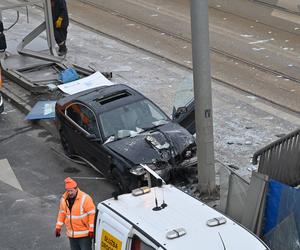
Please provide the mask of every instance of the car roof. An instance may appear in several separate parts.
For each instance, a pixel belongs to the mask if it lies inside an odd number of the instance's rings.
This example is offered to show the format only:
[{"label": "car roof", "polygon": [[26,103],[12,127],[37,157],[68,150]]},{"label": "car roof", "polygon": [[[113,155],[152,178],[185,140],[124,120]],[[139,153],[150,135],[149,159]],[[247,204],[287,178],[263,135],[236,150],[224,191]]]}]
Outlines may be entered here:
[{"label": "car roof", "polygon": [[[101,211],[101,206],[106,209],[114,211],[136,226],[146,234],[159,243],[166,249],[174,250],[191,249],[218,249],[222,250],[226,249],[235,250],[245,249],[252,250],[267,249],[266,245],[254,235],[240,225],[198,200],[181,191],[172,185],[165,185],[160,188],[152,188],[151,192],[140,196],[134,196],[131,194],[120,195],[117,200],[111,199],[104,201],[97,206]],[[167,232],[180,228],[184,228],[186,235],[173,239],[168,239],[166,236]],[[220,217],[221,216],[225,217],[227,222],[225,224],[213,227],[206,226],[209,219]],[[155,195],[160,206],[164,200],[168,206],[158,211],[154,211],[155,203]]]},{"label": "car roof", "polygon": [[123,105],[129,103],[146,98],[142,94],[126,85],[122,84],[113,84],[115,85],[103,86],[84,91],[71,95],[62,98],[56,103],[61,106],[65,105],[72,101],[82,102],[91,107],[97,113],[106,111]]}]

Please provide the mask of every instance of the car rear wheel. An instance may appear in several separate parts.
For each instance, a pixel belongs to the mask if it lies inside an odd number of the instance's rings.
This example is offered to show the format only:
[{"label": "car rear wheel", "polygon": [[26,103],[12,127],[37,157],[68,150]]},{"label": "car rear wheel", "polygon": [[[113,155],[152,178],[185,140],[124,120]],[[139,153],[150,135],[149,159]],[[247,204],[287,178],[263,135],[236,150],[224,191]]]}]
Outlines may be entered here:
[{"label": "car rear wheel", "polygon": [[66,136],[66,133],[61,128],[60,133],[60,137],[62,146],[66,155],[69,156],[74,155],[75,153],[75,152],[72,146],[68,140]]},{"label": "car rear wheel", "polygon": [[121,173],[115,166],[112,170],[112,176],[118,188],[120,193],[128,193],[129,191],[129,184],[128,182]]}]

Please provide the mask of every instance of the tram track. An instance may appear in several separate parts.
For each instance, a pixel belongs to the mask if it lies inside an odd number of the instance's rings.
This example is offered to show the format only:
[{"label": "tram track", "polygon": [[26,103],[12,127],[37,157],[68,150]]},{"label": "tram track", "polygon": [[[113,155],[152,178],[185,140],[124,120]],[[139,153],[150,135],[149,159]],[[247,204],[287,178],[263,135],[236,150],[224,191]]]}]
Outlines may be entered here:
[{"label": "tram track", "polygon": [[[179,45],[175,45],[177,49],[191,45],[191,40],[183,36],[169,32],[158,27],[131,18],[106,8],[98,8],[94,3],[89,0],[76,0],[77,4],[74,4],[71,8],[72,13],[71,20],[79,26],[120,42],[127,46],[138,49],[176,65],[181,68],[192,71],[192,65],[190,61],[190,54],[182,54],[185,52],[175,50],[175,55],[163,49],[169,49],[177,40]],[[275,70],[215,48],[210,48],[211,52],[212,73],[211,76],[214,81],[231,88],[259,98],[265,101],[271,105],[274,105],[283,110],[299,115],[300,113],[299,97],[300,93],[300,79],[289,75],[277,70]],[[159,48],[151,46],[156,40],[154,40],[162,34],[163,34],[165,44]],[[77,13],[78,8],[91,15],[101,16],[101,18],[97,17],[92,21],[90,20],[86,21],[84,15]],[[135,26],[143,26],[147,31],[142,34],[135,34],[142,30],[142,27],[135,28]],[[152,36],[148,36],[146,32],[150,32]],[[136,42],[136,39],[141,39],[141,42]],[[142,39],[143,34],[147,37]],[[112,16],[112,21],[108,17]],[[117,29],[115,26],[117,22]]]},{"label": "tram track", "polygon": [[[249,60],[242,58],[219,49],[215,47],[210,47],[210,51],[218,55],[234,61],[237,63],[242,63],[252,68],[254,68],[263,72],[268,73],[277,77],[279,76],[285,79],[298,83],[300,83],[300,79],[289,75],[283,72],[261,65]],[[89,0],[81,0],[79,1],[88,4],[104,11],[128,20],[128,21],[136,23],[138,25],[142,25],[148,28],[156,31],[160,33],[163,33],[168,36],[190,44],[192,43],[191,39],[165,29],[158,27],[123,14],[117,11],[104,7]],[[190,67],[185,64],[181,64],[172,60],[170,60],[174,63],[179,64],[185,68],[192,69],[192,65]],[[162,56],[147,50],[149,52],[161,57]],[[166,59],[165,57],[162,58]]]},{"label": "tram track", "polygon": [[298,15],[299,17],[300,13],[299,11],[294,11],[284,7],[279,6],[274,4],[268,3],[264,1],[260,0],[253,0],[253,2],[254,2],[261,5],[269,7],[273,9],[277,9],[281,11],[283,11],[290,14],[297,15]]},{"label": "tram track", "polygon": [[[213,68],[211,78],[215,81],[223,85],[257,97],[286,111],[299,115],[300,113],[299,97],[300,93],[300,79],[289,75],[282,72],[256,63],[237,56],[214,47],[211,47],[211,60],[216,62],[212,64]],[[152,34],[157,33],[156,38],[162,33],[165,38],[164,43],[169,39],[173,40],[173,45],[177,40],[180,45],[186,45],[191,46],[191,39],[150,24],[101,6],[89,0],[75,0],[76,4],[72,4],[70,17],[71,21],[85,29],[89,30],[120,42],[130,47],[138,49],[176,65],[187,70],[192,71],[192,66],[191,62],[187,62],[189,55],[184,58],[180,57],[183,53],[180,53],[174,57],[168,52],[163,51],[164,48],[154,49],[142,43],[137,43],[132,39],[124,38],[125,33],[127,36],[127,31],[123,29],[123,35],[119,34],[117,29],[112,32],[107,24],[110,16],[115,18],[114,23],[118,18],[122,23],[121,28],[129,24],[128,27],[138,26],[142,26],[149,30],[152,30]],[[106,15],[105,24],[99,27],[95,21],[86,21],[86,17],[78,12],[78,8],[84,8],[90,15]],[[271,77],[272,75],[274,79],[278,79],[278,83],[273,84],[272,81],[266,84],[263,80]],[[217,64],[222,66],[221,72],[214,73],[214,68]],[[256,76],[257,72],[261,72],[262,78]],[[272,93],[274,88],[277,93]],[[238,72],[242,68],[244,72]],[[101,14],[96,9],[103,12]],[[139,33],[135,38],[141,35]],[[245,78],[239,79],[240,76]],[[129,35],[133,33],[131,30]]]}]

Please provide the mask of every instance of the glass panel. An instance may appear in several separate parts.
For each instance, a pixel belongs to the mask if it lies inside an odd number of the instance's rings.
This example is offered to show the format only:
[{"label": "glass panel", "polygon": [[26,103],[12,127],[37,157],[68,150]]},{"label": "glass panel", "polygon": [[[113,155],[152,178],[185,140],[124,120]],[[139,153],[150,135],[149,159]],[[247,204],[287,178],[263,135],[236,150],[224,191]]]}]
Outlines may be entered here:
[{"label": "glass panel", "polygon": [[186,76],[183,81],[177,89],[175,94],[174,107],[176,111],[179,107],[184,107],[188,105],[189,103],[193,101],[194,97],[193,86],[193,79],[192,75],[190,76]]},{"label": "glass panel", "polygon": [[297,229],[296,222],[294,214],[291,214],[287,217],[272,230],[267,234],[264,236],[264,240],[267,245],[273,250],[284,250],[289,249],[298,250],[300,249],[298,232]]},{"label": "glass panel", "polygon": [[229,186],[227,202],[226,210],[226,214],[232,218],[239,222],[241,222],[242,217],[246,200],[247,196],[247,193],[249,186],[242,178],[237,175],[233,174],[231,174],[229,180]]},{"label": "glass panel", "polygon": [[271,249],[278,250],[288,249],[299,250],[300,248],[300,190],[289,186],[279,182],[275,180],[270,180],[269,182],[267,198],[266,205],[264,227],[264,239]]},{"label": "glass panel", "polygon": [[102,125],[103,134],[106,139],[112,135],[116,135],[119,130],[123,130],[138,131],[138,128],[142,129],[154,127],[153,123],[161,120],[168,121],[169,119],[161,110],[148,100],[141,100],[136,102],[128,104],[106,112],[101,114],[100,115],[100,121]]},{"label": "glass panel", "polygon": [[80,115],[80,108],[78,104],[73,104],[69,106],[66,110],[66,115],[71,119],[77,124],[80,126],[82,126],[82,121]]},{"label": "glass panel", "polygon": [[92,134],[96,134],[94,135],[99,136],[99,132],[94,114],[93,113],[90,109],[83,105],[77,104],[77,103],[69,106],[66,110],[66,115],[71,119],[83,129],[89,133]]},{"label": "glass panel", "polygon": [[99,134],[97,124],[95,117],[93,113],[90,109],[86,107],[81,105],[81,110],[83,114],[82,117],[83,129],[84,129],[91,134],[95,134],[98,138]]},{"label": "glass panel", "polygon": [[152,247],[143,242],[138,236],[134,235],[132,239],[131,250],[154,250],[156,249]]},{"label": "glass panel", "polygon": [[228,197],[229,181],[229,177],[231,173],[231,172],[227,167],[223,166],[221,166],[219,170],[220,180],[220,208],[219,208],[224,214],[226,210],[227,199]]}]

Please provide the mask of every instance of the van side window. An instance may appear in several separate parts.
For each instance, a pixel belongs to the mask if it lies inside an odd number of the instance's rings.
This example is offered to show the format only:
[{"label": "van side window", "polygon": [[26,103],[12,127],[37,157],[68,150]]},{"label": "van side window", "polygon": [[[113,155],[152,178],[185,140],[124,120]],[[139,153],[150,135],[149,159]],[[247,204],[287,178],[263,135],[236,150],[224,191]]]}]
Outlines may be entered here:
[{"label": "van side window", "polygon": [[134,235],[132,239],[131,250],[154,250],[156,249],[152,247],[143,242],[137,235]]}]

